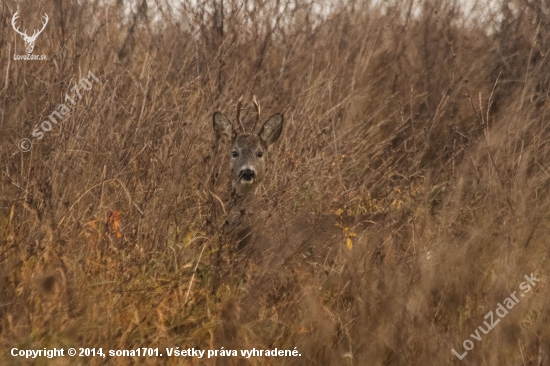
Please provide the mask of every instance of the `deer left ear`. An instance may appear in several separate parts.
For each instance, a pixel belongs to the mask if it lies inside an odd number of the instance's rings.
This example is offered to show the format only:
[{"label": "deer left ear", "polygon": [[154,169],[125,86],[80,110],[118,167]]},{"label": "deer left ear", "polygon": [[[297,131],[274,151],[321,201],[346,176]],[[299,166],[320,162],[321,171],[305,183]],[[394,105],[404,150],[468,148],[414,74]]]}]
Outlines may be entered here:
[{"label": "deer left ear", "polygon": [[282,132],[283,124],[283,115],[279,113],[269,118],[262,127],[258,135],[259,135],[261,141],[266,147],[277,141],[280,136]]}]

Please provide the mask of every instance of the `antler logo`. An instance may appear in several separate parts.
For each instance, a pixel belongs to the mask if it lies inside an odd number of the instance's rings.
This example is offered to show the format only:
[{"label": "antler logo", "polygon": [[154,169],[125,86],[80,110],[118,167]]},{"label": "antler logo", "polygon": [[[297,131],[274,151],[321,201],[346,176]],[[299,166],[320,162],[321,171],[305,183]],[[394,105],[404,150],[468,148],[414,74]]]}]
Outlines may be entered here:
[{"label": "antler logo", "polygon": [[24,32],[19,31],[19,27],[16,27],[16,21],[19,16],[19,10],[12,16],[12,26],[17,33],[21,35],[25,43],[26,50],[28,54],[32,54],[35,44],[35,42],[38,36],[45,28],[47,24],[49,19],[47,14],[45,12],[44,17],[42,29],[40,31],[34,30],[33,35],[29,37],[26,33],[26,28]]}]

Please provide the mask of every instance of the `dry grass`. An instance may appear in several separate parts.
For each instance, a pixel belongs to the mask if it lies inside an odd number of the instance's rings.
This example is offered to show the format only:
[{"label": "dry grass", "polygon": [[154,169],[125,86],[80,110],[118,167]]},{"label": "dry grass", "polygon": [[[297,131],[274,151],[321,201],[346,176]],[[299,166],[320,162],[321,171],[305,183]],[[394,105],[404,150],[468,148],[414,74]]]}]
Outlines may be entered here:
[{"label": "dry grass", "polygon": [[[165,2],[137,1],[128,16],[120,2],[21,1],[21,23],[30,30],[45,11],[51,20],[37,41],[34,54],[48,54],[48,61],[14,61],[11,55],[24,53],[23,42],[10,27],[16,1],[0,3],[0,174],[0,363],[25,364],[9,355],[10,348],[101,347],[105,350],[150,347],[265,349],[297,347],[303,357],[208,360],[181,358],[82,358],[82,364],[121,364],[386,365],[550,365],[549,240],[550,128],[548,122],[550,80],[548,7],[526,0],[503,0],[494,8],[479,6],[474,15],[466,14],[455,1],[386,1],[383,6],[361,2],[338,2],[321,13],[312,1],[201,1],[170,12]],[[218,259],[217,231],[223,220],[221,202],[229,201],[226,154],[215,146],[210,115],[218,109],[231,116],[240,95],[248,102],[257,94],[264,117],[280,111],[285,114],[285,131],[271,154],[270,172],[262,190],[270,205],[284,220],[342,210],[346,215],[372,215],[377,218],[367,231],[367,240],[348,249],[344,240],[328,248],[337,256],[323,257],[324,251],[307,246],[274,272],[261,263],[237,264]],[[70,113],[27,153],[20,153],[15,144],[45,120],[89,69],[100,78]],[[450,351],[463,352],[462,343],[531,272],[542,282],[460,361]],[[34,360],[36,364],[73,364],[66,358]],[[247,124],[254,119],[251,104],[242,113]]]}]

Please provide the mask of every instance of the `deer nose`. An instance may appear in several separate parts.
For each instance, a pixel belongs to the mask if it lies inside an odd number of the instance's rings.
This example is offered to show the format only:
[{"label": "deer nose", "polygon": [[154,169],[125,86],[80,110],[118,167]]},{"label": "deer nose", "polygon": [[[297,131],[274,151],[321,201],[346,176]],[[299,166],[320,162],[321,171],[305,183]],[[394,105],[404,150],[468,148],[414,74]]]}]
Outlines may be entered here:
[{"label": "deer nose", "polygon": [[240,179],[247,181],[250,181],[254,179],[255,177],[255,173],[253,170],[249,169],[243,169],[245,170],[241,170],[239,174]]}]

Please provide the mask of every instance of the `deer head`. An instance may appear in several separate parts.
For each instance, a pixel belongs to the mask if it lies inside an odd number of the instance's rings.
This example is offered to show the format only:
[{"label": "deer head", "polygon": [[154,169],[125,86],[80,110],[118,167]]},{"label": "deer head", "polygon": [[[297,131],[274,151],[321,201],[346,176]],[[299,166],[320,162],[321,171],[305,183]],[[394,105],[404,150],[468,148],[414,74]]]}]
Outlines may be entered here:
[{"label": "deer head", "polygon": [[25,43],[26,50],[28,54],[32,53],[34,48],[35,42],[38,36],[45,28],[47,24],[49,19],[46,13],[44,16],[43,25],[41,31],[34,30],[33,35],[29,37],[26,33],[26,28],[24,32],[19,31],[19,29],[15,23],[19,16],[18,11],[12,16],[12,26],[17,33],[21,35]]},{"label": "deer head", "polygon": [[[264,177],[268,146],[275,142],[279,137],[282,131],[283,123],[283,114],[276,114],[269,118],[261,128],[259,133],[245,133],[239,118],[239,106],[238,106],[237,119],[240,127],[240,132],[236,132],[231,122],[221,112],[216,112],[213,116],[213,125],[217,138],[231,142],[230,157],[231,182],[235,192],[239,195],[254,191]],[[258,120],[259,118],[259,106],[257,106],[258,112]]]}]

